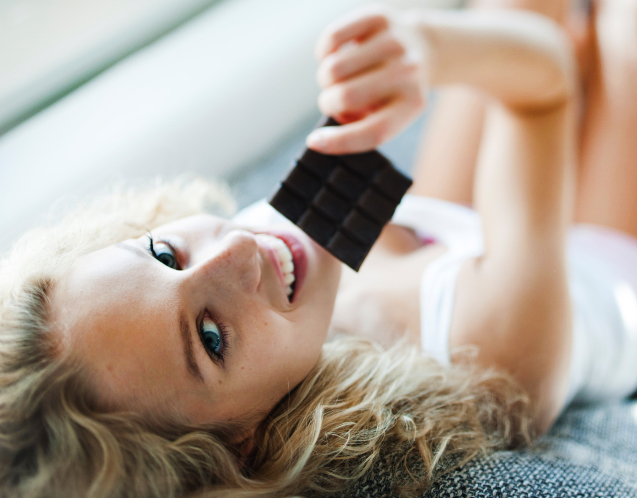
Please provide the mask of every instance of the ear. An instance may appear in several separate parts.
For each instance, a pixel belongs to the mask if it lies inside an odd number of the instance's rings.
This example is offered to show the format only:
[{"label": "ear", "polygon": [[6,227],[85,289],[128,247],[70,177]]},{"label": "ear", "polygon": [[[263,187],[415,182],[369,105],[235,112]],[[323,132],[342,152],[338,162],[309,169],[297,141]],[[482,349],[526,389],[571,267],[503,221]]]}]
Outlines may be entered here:
[{"label": "ear", "polygon": [[256,430],[252,429],[238,442],[236,446],[239,456],[239,460],[244,467],[248,466],[253,456],[256,449],[256,440],[255,436]]}]

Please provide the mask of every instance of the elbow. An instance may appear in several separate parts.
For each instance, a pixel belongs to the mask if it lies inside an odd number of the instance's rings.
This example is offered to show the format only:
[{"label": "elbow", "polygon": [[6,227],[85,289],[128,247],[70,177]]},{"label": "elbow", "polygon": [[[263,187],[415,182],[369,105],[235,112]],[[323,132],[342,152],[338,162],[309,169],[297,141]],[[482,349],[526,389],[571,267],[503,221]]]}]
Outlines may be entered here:
[{"label": "elbow", "polygon": [[576,96],[577,88],[577,69],[574,50],[570,41],[561,27],[551,20],[546,18],[539,18],[539,22],[544,25],[542,43],[538,43],[532,53],[527,54],[527,58],[521,56],[515,70],[520,73],[519,79],[526,82],[526,91],[519,94],[506,103],[511,110],[525,114],[540,114],[553,111],[570,105]]},{"label": "elbow", "polygon": [[531,424],[534,436],[539,437],[546,433],[553,425],[565,407],[568,376],[563,373],[550,376],[540,374],[537,372],[533,375],[532,380],[517,377],[523,388],[527,393],[531,402]]},{"label": "elbow", "polygon": [[[530,428],[530,432],[533,438],[539,438],[543,436],[552,428],[563,409],[560,405],[553,406],[548,406],[540,407],[540,409],[531,414]],[[535,405],[536,409],[539,405]]]},{"label": "elbow", "polygon": [[541,437],[549,431],[557,419],[562,410],[562,405],[559,403],[545,403],[538,402],[533,403],[536,408],[535,413],[532,414],[532,419],[531,423],[533,435],[536,437]]},{"label": "elbow", "polygon": [[528,93],[514,96],[503,103],[513,112],[520,115],[537,115],[550,113],[567,107],[572,104],[575,97],[576,89],[574,70],[561,63],[553,63],[535,73],[535,80],[531,84]]}]

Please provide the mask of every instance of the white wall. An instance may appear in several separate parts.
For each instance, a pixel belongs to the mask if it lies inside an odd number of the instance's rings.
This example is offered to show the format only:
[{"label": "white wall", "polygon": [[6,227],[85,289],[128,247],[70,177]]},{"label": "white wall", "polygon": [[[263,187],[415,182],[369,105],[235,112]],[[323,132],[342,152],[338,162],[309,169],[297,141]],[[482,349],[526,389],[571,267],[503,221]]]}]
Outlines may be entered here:
[{"label": "white wall", "polygon": [[6,0],[0,3],[0,130],[4,130],[12,122],[112,63],[192,16],[218,0]]}]

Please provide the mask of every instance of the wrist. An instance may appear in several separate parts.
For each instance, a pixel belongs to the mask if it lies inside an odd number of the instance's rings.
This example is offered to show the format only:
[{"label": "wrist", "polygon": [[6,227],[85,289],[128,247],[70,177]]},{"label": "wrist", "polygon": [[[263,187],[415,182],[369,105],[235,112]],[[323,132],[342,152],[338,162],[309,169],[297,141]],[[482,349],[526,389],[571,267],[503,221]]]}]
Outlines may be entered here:
[{"label": "wrist", "polygon": [[458,11],[448,12],[443,10],[427,9],[412,9],[402,13],[401,21],[414,36],[425,64],[429,86],[437,86],[445,83],[441,76],[444,72],[445,56],[445,33],[450,23],[453,24],[453,18],[459,15]]},{"label": "wrist", "polygon": [[424,99],[434,81],[432,77],[435,71],[437,64],[437,60],[433,40],[435,36],[434,30],[430,29],[431,25],[426,19],[426,12],[416,9],[397,12],[393,17],[393,22],[397,27],[398,36],[401,38],[406,50],[404,57],[407,62],[413,64],[417,67],[419,87],[421,93]]}]

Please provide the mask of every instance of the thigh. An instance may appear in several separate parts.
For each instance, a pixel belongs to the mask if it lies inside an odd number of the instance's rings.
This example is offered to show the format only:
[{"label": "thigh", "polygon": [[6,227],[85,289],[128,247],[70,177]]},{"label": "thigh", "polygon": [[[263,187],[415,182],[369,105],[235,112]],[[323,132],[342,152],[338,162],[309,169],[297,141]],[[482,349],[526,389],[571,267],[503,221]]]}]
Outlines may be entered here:
[{"label": "thigh", "polygon": [[576,221],[601,225],[618,229],[637,237],[637,0],[604,0],[596,3],[594,11],[594,48],[582,133],[576,212]]}]

